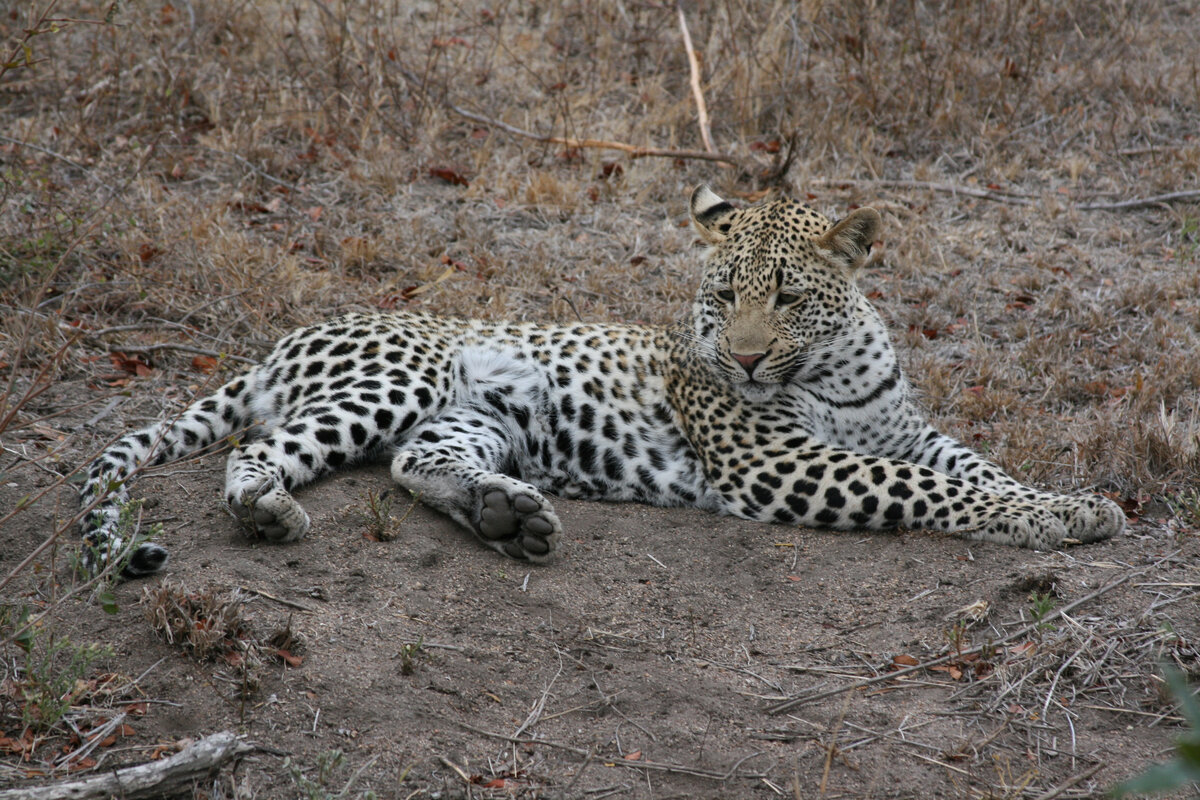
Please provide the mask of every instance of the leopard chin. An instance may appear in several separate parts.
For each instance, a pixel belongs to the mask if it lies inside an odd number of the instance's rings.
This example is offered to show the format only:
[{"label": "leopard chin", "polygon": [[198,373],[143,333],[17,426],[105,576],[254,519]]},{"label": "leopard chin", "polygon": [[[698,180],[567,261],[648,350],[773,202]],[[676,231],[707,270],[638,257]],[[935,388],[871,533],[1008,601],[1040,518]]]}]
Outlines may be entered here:
[{"label": "leopard chin", "polygon": [[780,388],[780,384],[776,383],[767,384],[756,381],[746,381],[736,385],[736,387],[743,397],[750,402],[765,402],[771,400],[778,392]]}]

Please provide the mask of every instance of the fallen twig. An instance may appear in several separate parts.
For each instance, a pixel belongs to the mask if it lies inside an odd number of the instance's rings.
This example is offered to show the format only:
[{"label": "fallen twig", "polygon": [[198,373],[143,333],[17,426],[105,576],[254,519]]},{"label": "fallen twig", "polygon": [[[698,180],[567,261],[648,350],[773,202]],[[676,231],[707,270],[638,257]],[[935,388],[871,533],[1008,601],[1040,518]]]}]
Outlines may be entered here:
[{"label": "fallen twig", "polygon": [[691,87],[697,108],[698,122],[702,141],[706,152],[713,153],[714,149],[711,138],[710,127],[707,110],[700,79],[700,66],[693,46],[682,5],[677,1],[676,6],[678,14],[680,27],[689,65]]},{"label": "fallen twig", "polygon": [[158,343],[144,346],[132,345],[121,345],[120,351],[130,353],[150,353],[165,350],[172,350],[206,356],[218,359],[223,358],[250,365],[257,364],[255,360],[245,357],[177,343]]},{"label": "fallen twig", "polygon": [[1135,573],[1129,573],[1111,582],[1091,593],[1068,604],[998,640],[961,651],[954,651],[936,659],[864,680],[842,687],[825,691],[811,696],[799,695],[764,709],[768,714],[775,715],[789,710],[795,707],[898,678],[972,654],[978,654],[1021,638],[1078,607],[1107,593],[1135,577],[1145,574],[1159,565],[1160,561]]},{"label": "fallen twig", "polygon": [[[632,760],[617,758],[604,763],[636,769],[644,769],[679,774],[685,774],[717,781],[724,781],[734,777],[755,778],[766,777],[758,773],[737,774],[737,770],[744,762],[758,756],[762,753],[757,751],[739,759],[728,770],[724,772],[644,760]],[[517,744],[547,746],[568,751],[587,758],[592,751],[543,739],[537,739],[526,737],[515,737],[478,728],[467,723],[457,720],[459,726],[481,735]]]},{"label": "fallen twig", "polygon": [[118,796],[128,800],[189,794],[197,781],[211,780],[225,763],[257,750],[256,746],[246,743],[230,732],[221,732],[201,739],[169,758],[114,770],[77,781],[58,782],[45,786],[0,790],[0,800],[50,800],[69,797],[78,800],[100,799]]},{"label": "fallen twig", "polygon": [[1130,210],[1149,206],[1196,200],[1200,200],[1200,190],[1189,190],[1163,194],[1149,197],[1109,203],[1090,203],[1077,206],[1080,210],[1092,211],[1097,210]]},{"label": "fallen twig", "polygon": [[1052,800],[1058,797],[1077,784],[1092,777],[1104,767],[1106,763],[1102,762],[1095,765],[1083,772],[1068,778],[1063,782],[1044,793],[1036,797],[1035,800]]},{"label": "fallen twig", "polygon": [[[1025,206],[1030,205],[1034,202],[1035,195],[1027,193],[979,188],[955,184],[901,179],[817,179],[809,180],[810,185],[834,187],[847,186],[872,186],[888,188],[925,190],[956,195],[963,195],[1000,203]],[[1200,190],[1188,190],[1123,201],[1084,203],[1075,206],[1080,211],[1128,210],[1177,202],[1200,200]]]},{"label": "fallen twig", "polygon": [[300,603],[275,596],[265,591],[242,585],[238,587],[242,591],[262,597],[288,607],[308,613],[315,613],[315,609]]},{"label": "fallen twig", "polygon": [[489,126],[498,128],[512,134],[544,143],[562,145],[566,147],[582,149],[607,149],[625,152],[632,158],[651,157],[660,157],[710,161],[729,164],[737,167],[744,168],[743,162],[735,157],[726,154],[693,150],[681,150],[638,146],[616,141],[595,139],[581,139],[538,134],[461,108],[448,102],[442,104],[449,110],[463,117]]},{"label": "fallen twig", "polygon": [[1016,205],[1030,205],[1033,201],[1031,195],[1000,190],[992,190],[953,184],[912,180],[888,179],[814,179],[808,182],[812,185],[835,187],[844,186],[872,186],[890,188],[923,190],[974,197],[991,201]]}]

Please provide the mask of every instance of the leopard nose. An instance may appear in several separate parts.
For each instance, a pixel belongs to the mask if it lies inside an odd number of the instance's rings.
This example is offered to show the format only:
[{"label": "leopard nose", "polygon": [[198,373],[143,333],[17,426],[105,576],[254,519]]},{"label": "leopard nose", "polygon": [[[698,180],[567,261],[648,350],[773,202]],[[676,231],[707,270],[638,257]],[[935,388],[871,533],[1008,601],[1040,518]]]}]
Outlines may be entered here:
[{"label": "leopard nose", "polygon": [[755,366],[765,357],[766,353],[758,353],[745,354],[735,353],[731,353],[732,357],[740,364],[741,364],[749,376],[752,376]]}]

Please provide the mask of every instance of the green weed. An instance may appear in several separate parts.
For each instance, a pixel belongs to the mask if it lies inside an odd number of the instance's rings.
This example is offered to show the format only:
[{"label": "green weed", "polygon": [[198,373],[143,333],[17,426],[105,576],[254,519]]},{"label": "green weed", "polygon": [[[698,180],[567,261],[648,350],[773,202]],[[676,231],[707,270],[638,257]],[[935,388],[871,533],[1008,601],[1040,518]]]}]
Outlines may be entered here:
[{"label": "green weed", "polygon": [[[336,774],[345,764],[345,758],[342,751],[336,749],[320,753],[317,757],[317,774],[313,779],[305,776],[303,769],[290,758],[285,760],[284,765],[301,796],[307,800],[340,800],[351,797],[350,793],[361,772],[372,763],[374,759],[366,763],[349,778],[339,791],[331,793],[330,786]],[[361,800],[374,800],[378,796],[373,792],[368,790],[356,795]]]}]

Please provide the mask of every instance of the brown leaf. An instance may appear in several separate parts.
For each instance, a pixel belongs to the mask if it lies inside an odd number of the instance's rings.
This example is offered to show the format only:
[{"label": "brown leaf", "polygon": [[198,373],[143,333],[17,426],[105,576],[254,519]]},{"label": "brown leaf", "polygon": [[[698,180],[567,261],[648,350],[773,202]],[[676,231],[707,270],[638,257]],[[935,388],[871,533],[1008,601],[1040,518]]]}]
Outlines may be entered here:
[{"label": "brown leaf", "polygon": [[122,352],[113,352],[109,354],[110,360],[114,367],[124,372],[140,377],[145,377],[151,373],[152,367],[138,356],[129,356]]},{"label": "brown leaf", "polygon": [[287,665],[295,668],[301,666],[303,663],[303,657],[292,654],[289,650],[279,648],[274,651]]},{"label": "brown leaf", "polygon": [[453,185],[457,185],[465,187],[469,186],[469,181],[458,172],[452,169],[444,167],[433,167],[428,170],[430,175]]},{"label": "brown leaf", "polygon": [[192,358],[192,367],[197,371],[206,374],[211,374],[216,368],[218,364],[218,359],[210,356],[199,355]]},{"label": "brown leaf", "polygon": [[917,666],[920,662],[914,657],[907,654],[900,654],[893,657],[892,661],[894,666],[901,667],[906,667]]},{"label": "brown leaf", "polygon": [[625,755],[623,759],[630,761],[636,761],[642,759],[642,751],[638,750]]},{"label": "brown leaf", "polygon": [[769,153],[778,153],[781,148],[781,142],[777,139],[766,141],[755,141],[750,144],[750,150],[755,151]]},{"label": "brown leaf", "polygon": [[948,673],[953,680],[959,680],[962,676],[962,671],[958,666],[951,664],[944,665],[938,665],[930,667],[930,671],[938,671]]}]

